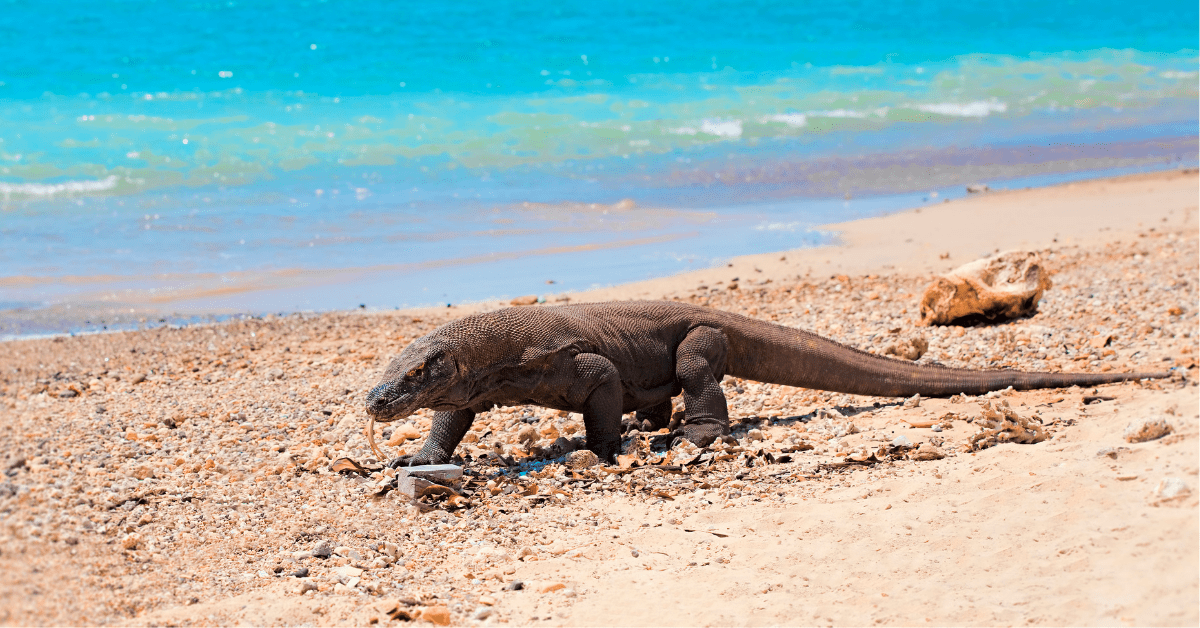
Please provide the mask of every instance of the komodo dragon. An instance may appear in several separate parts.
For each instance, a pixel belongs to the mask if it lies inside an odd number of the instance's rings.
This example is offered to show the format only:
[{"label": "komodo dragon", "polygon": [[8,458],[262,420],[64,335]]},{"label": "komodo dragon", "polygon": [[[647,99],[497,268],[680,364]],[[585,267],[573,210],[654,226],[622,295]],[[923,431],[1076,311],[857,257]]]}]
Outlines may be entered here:
[{"label": "komodo dragon", "polygon": [[719,383],[725,375],[768,383],[853,394],[888,397],[974,395],[1011,386],[1017,390],[1091,385],[1165,376],[1169,373],[1033,373],[1014,371],[979,371],[918,364],[870,354],[798,329],[781,326],[727,312],[676,302],[612,302],[548,307],[510,308],[455,320],[412,342],[389,364],[379,384],[367,394],[366,409],[375,421],[394,421],[424,407],[435,410],[430,437],[416,455],[397,458],[392,465],[446,463],[478,414],[495,406],[534,405],[583,414],[587,448],[609,462],[620,452],[622,413],[636,412],[635,423],[650,431],[667,428],[672,412],[672,398],[683,391],[685,422],[676,434],[701,447],[730,432],[725,398]]}]

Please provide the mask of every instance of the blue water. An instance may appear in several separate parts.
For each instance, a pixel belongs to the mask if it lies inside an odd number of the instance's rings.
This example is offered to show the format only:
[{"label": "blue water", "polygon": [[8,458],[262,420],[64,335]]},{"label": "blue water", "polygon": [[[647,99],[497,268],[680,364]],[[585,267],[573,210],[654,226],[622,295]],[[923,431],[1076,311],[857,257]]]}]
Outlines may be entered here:
[{"label": "blue water", "polygon": [[[559,266],[589,246],[612,253],[592,255],[566,289],[672,272],[737,254],[813,243],[802,228],[792,240],[766,240],[747,230],[724,246],[702,235],[750,228],[763,217],[750,208],[783,203],[798,225],[867,212],[865,204],[840,203],[831,216],[821,203],[847,196],[905,199],[958,181],[839,175],[878,165],[917,161],[945,166],[1049,163],[1066,145],[1075,171],[1193,162],[1197,124],[1197,5],[1178,2],[839,2],[807,3],[627,2],[489,3],[108,1],[66,4],[8,1],[0,12],[0,302],[101,298],[73,278],[98,276],[129,291],[104,297],[118,301],[167,277],[225,273],[234,278],[289,269],[390,268],[401,278],[380,306],[437,300],[413,278],[432,266],[474,268],[472,277],[447,274],[436,281],[470,286],[490,260],[531,251]],[[521,203],[614,203],[626,197],[653,211],[607,214],[570,209],[527,211]],[[248,300],[249,307],[344,308],[357,294],[322,302],[318,297]],[[440,291],[449,300],[508,294],[498,278],[486,289]],[[295,293],[303,280],[272,289]],[[1117,155],[1106,165],[1086,158]]]}]

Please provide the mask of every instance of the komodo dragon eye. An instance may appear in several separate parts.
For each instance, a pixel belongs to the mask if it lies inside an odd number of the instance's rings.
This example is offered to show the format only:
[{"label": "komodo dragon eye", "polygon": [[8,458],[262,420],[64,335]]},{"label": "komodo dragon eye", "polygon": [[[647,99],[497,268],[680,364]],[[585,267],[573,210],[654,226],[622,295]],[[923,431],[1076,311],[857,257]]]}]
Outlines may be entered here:
[{"label": "komodo dragon eye", "polygon": [[420,374],[424,368],[426,364],[422,363],[407,373],[407,377],[413,378]]}]

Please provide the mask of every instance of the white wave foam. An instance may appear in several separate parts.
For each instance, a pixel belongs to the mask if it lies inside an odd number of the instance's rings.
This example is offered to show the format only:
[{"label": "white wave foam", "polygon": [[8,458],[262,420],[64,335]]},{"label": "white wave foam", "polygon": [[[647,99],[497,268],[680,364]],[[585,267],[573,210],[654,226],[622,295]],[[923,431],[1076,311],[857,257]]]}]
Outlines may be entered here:
[{"label": "white wave foam", "polygon": [[669,130],[670,133],[680,135],[696,135],[698,131],[694,128],[690,127],[682,127],[678,128]]},{"label": "white wave foam", "polygon": [[967,103],[941,103],[917,105],[917,109],[924,112],[947,116],[968,117],[985,117],[993,113],[1004,113],[1007,109],[1007,104],[999,101],[975,101]]},{"label": "white wave foam", "polygon": [[59,194],[68,194],[104,191],[114,189],[118,182],[118,176],[111,175],[105,179],[97,180],[70,181],[54,184],[27,183],[13,184],[0,182],[0,193],[6,197],[14,195],[43,196],[47,197]]},{"label": "white wave foam", "polygon": [[742,134],[742,122],[738,120],[722,121],[724,120],[705,120],[701,126],[701,132],[720,137],[739,138]]},{"label": "white wave foam", "polygon": [[863,118],[867,117],[867,113],[852,110],[842,109],[838,109],[836,110],[816,111],[808,112],[807,116],[816,117],[839,118]]},{"label": "white wave foam", "polygon": [[800,128],[807,125],[807,115],[798,113],[790,113],[788,114],[778,114],[767,116],[762,119],[763,122],[781,122],[792,128]]}]

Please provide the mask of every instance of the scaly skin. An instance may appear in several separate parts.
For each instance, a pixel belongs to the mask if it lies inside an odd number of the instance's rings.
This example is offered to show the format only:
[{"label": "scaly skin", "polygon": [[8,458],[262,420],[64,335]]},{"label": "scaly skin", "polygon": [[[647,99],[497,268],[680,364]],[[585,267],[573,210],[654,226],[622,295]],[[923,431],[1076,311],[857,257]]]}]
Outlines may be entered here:
[{"label": "scaly skin", "polygon": [[614,302],[550,307],[511,308],[455,320],[412,342],[387,368],[379,385],[367,395],[366,412],[383,423],[405,417],[420,408],[436,409],[430,436],[417,455],[392,461],[396,464],[437,464],[447,462],[477,414],[498,405],[534,405],[583,414],[588,448],[608,462],[619,452],[622,413],[636,412],[637,424],[651,431],[666,427],[671,415],[671,398],[683,392],[686,419],[676,434],[702,447],[730,431],[726,401],[719,383],[725,375],[769,383],[854,394],[887,397],[977,395],[1011,386],[1018,390],[1092,385],[1166,376],[1170,373],[1030,373],[1014,371],[978,371],[917,364],[866,353],[804,331],[717,310],[675,302]]}]

